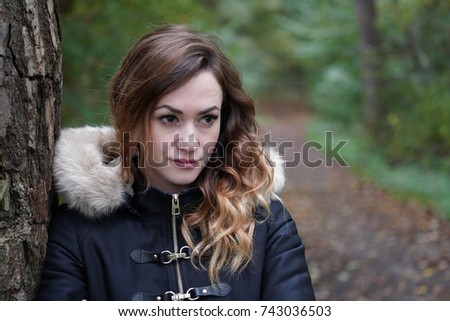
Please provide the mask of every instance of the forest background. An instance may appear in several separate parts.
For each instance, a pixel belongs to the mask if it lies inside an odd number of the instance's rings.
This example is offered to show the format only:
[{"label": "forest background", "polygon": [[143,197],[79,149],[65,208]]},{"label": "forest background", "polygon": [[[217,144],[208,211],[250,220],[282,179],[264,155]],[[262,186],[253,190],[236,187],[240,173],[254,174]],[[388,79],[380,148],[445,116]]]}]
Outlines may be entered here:
[{"label": "forest background", "polygon": [[[314,115],[307,128],[308,138],[325,144],[324,131],[333,131],[336,140],[349,140],[340,152],[352,171],[364,179],[371,180],[400,199],[416,200],[450,220],[450,53],[450,2],[443,0],[388,0],[368,1],[332,0],[325,1],[305,0],[175,0],[167,1],[145,0],[60,0],[63,61],[63,96],[61,110],[63,127],[110,123],[107,92],[108,81],[133,41],[153,27],[167,23],[185,23],[219,38],[223,49],[240,71],[246,88],[259,106],[271,102],[293,106]],[[357,2],[367,4],[358,7]]]}]

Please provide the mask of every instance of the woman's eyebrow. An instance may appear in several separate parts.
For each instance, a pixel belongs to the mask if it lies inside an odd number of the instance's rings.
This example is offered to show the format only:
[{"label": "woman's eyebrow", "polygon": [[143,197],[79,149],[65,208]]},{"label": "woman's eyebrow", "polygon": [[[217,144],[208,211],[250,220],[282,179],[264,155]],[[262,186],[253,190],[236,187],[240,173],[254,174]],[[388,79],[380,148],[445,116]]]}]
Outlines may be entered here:
[{"label": "woman's eyebrow", "polygon": [[183,114],[183,112],[181,110],[176,108],[169,105],[164,104],[155,108],[155,111],[162,108],[166,108],[170,110],[172,112],[176,114]]},{"label": "woman's eyebrow", "polygon": [[[166,108],[170,110],[172,112],[176,114],[183,114],[183,111],[172,106],[165,104],[162,105],[155,108],[155,111],[162,108]],[[214,105],[215,106],[208,107],[205,109],[199,112],[200,115],[206,114],[214,110],[219,110],[220,112],[220,108]]]},{"label": "woman's eyebrow", "polygon": [[206,114],[214,110],[219,110],[220,112],[220,108],[214,105],[214,106],[209,107],[205,109],[199,113],[201,115]]}]

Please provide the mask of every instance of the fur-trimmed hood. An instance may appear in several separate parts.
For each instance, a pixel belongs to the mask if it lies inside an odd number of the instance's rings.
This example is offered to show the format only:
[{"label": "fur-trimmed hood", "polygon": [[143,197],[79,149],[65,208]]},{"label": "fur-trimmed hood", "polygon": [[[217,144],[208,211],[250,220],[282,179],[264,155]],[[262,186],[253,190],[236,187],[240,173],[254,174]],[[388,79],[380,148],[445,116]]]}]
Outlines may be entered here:
[{"label": "fur-trimmed hood", "polygon": [[[119,208],[133,192],[132,186],[123,182],[120,169],[116,162],[105,163],[103,151],[103,145],[107,142],[115,141],[115,130],[111,127],[93,127],[88,126],[79,128],[67,128],[62,130],[61,135],[56,145],[53,167],[53,173],[56,190],[62,197],[69,207],[78,211],[86,217],[93,218],[109,215]],[[272,149],[269,153],[269,157],[275,166],[274,180],[271,189],[273,198],[282,190],[285,184],[284,164],[280,156]]]}]

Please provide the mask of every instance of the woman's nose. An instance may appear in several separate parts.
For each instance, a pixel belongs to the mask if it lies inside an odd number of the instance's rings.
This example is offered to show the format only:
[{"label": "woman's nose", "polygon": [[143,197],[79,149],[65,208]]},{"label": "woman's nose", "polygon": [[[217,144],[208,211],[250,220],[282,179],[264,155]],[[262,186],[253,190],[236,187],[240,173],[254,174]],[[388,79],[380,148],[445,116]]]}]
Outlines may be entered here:
[{"label": "woman's nose", "polygon": [[196,137],[195,130],[196,129],[191,126],[185,126],[185,128],[177,134],[176,133],[175,140],[175,146],[179,149],[193,150],[194,149],[200,146],[200,144]]}]

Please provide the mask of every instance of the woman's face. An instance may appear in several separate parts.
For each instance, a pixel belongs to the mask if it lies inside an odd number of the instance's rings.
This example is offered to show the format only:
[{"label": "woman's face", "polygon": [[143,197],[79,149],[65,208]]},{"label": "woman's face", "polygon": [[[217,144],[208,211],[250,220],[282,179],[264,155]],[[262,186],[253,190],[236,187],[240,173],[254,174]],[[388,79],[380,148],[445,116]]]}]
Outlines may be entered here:
[{"label": "woman's face", "polygon": [[150,184],[159,189],[171,193],[176,193],[192,185],[206,165],[209,157],[213,152],[220,133],[220,116],[223,94],[220,86],[212,72],[208,71],[202,71],[181,87],[165,95],[157,104],[150,121],[151,148],[148,148],[150,164],[146,166],[151,178]]}]

